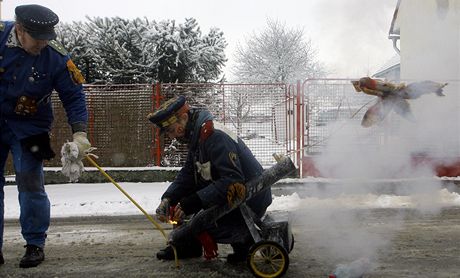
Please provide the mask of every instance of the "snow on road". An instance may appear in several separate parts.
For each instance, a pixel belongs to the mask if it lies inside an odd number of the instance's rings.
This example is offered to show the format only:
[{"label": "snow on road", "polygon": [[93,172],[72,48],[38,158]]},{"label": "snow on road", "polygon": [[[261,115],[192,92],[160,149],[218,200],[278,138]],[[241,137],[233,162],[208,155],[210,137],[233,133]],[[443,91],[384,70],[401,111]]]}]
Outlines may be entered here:
[{"label": "snow on road", "polygon": [[[137,207],[132,204],[126,196],[110,183],[98,183],[92,184],[77,183],[73,184],[61,184],[47,185],[46,190],[49,196],[51,204],[51,217],[122,215],[142,214]],[[417,204],[420,200],[417,195],[410,195],[402,196],[387,194],[378,194],[367,192],[359,194],[337,194],[328,196],[311,194],[305,197],[295,192],[283,195],[275,196],[269,210],[295,210],[299,208],[320,207],[378,208],[410,208]],[[134,183],[124,182],[119,185],[142,207],[149,213],[153,213],[159,203],[161,196],[169,184],[168,182],[143,183]],[[19,209],[16,186],[7,186],[4,188],[5,194],[5,218],[19,218]],[[437,190],[435,194],[430,193],[430,202],[435,202],[440,206],[460,206],[460,194],[443,189]],[[286,183],[296,184],[297,188],[308,187],[310,183],[300,180],[291,180]]]}]

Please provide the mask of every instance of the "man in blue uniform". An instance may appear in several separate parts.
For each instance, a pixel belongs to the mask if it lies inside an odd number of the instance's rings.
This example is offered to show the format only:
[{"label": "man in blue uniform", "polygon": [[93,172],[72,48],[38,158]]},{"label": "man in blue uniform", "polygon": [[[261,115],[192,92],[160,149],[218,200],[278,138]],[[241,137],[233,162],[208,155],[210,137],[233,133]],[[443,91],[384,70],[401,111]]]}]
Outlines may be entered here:
[{"label": "man in blue uniform", "polygon": [[[149,120],[170,138],[175,138],[188,145],[188,155],[184,166],[163,195],[161,202],[156,211],[158,219],[167,219],[170,208],[174,206],[174,219],[179,219],[215,205],[222,205],[232,200],[232,194],[244,192],[244,184],[251,179],[261,174],[263,170],[260,164],[242,140],[220,123],[214,121],[212,116],[207,110],[190,108],[184,97],[180,96],[166,101],[159,109],[149,116]],[[254,243],[241,213],[237,208],[214,223],[210,223],[206,230],[214,242],[231,244],[235,252],[227,257],[228,263],[236,263],[246,260],[250,246]],[[183,242],[176,244],[178,258],[200,257],[202,253],[202,247],[199,241],[192,236]],[[267,188],[246,203],[253,210],[258,217],[262,217],[272,201],[271,190]],[[173,249],[169,246],[156,254],[158,259],[170,260],[174,259]]]},{"label": "man in blue uniform", "polygon": [[46,233],[50,223],[50,203],[44,188],[43,161],[53,158],[55,154],[51,148],[49,134],[53,118],[53,113],[50,98],[53,89],[58,93],[66,112],[68,120],[73,132],[73,138],[78,147],[82,157],[90,146],[86,133],[87,113],[85,97],[82,85],[84,79],[62,46],[55,41],[56,35],[54,27],[59,21],[58,16],[48,8],[38,5],[22,5],[15,8],[16,22],[0,22],[0,264],[5,263],[1,249],[3,242],[4,195],[3,188],[5,184],[4,172],[7,156],[11,150],[19,194],[21,232],[26,242],[26,252],[20,262],[20,267],[35,267],[44,260],[44,249]]}]

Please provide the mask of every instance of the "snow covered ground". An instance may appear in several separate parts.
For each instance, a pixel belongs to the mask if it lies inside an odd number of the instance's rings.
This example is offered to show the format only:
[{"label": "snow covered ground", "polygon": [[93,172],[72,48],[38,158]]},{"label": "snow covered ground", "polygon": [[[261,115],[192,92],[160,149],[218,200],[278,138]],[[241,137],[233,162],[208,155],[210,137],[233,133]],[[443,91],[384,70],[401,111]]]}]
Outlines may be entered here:
[{"label": "snow covered ground", "polygon": [[[459,187],[453,181],[434,178],[395,180],[372,180],[308,178],[304,179],[285,179],[273,187],[274,199],[268,210],[289,210],[296,246],[290,256],[291,264],[286,277],[323,277],[332,272],[352,268],[358,264],[360,273],[381,277],[448,277],[457,270],[459,249],[455,247],[458,240],[458,221],[460,213],[460,202]],[[152,231],[152,225],[142,217],[141,212],[111,183],[84,184],[80,183],[46,185],[51,204],[51,214],[54,219],[48,234],[47,261],[40,268],[32,269],[30,274],[42,277],[68,276],[113,277],[122,269],[132,277],[144,277],[146,272],[156,277],[249,277],[249,271],[244,268],[233,269],[226,264],[223,258],[231,251],[229,246],[219,246],[221,258],[213,262],[199,260],[185,261],[182,270],[174,270],[172,263],[158,263],[153,254],[159,249],[164,247],[164,239],[160,233]],[[24,272],[13,263],[22,255],[22,241],[16,221],[6,221],[4,253],[8,263],[0,269],[0,277],[4,273],[9,277],[24,277]],[[120,183],[121,187],[149,213],[153,214],[169,182],[154,183]],[[17,219],[19,215],[16,186],[5,186],[5,218]],[[373,190],[374,185],[387,188],[405,187],[401,194]],[[116,254],[107,255],[108,250],[116,250]],[[87,216],[84,218],[68,218],[72,216]],[[98,216],[119,216],[114,218]]]},{"label": "snow covered ground", "polygon": [[[47,185],[46,189],[51,202],[51,217],[88,216],[106,216],[142,214],[135,205],[130,202],[128,198],[111,183],[84,184],[80,183],[68,184],[61,184]],[[302,208],[329,208],[336,207],[359,208],[409,208],[420,203],[420,199],[415,195],[405,195],[377,194],[372,192],[331,194],[330,196],[321,195],[310,192],[307,196],[294,192],[287,195],[275,196],[272,204],[268,210],[288,210],[292,211]],[[153,214],[160,200],[162,194],[170,182],[144,183],[131,183],[127,182],[119,184],[135,201],[149,213]],[[439,188],[434,193],[430,193],[430,203],[435,202],[439,207],[454,206],[460,206],[460,197],[458,193]],[[19,209],[16,186],[7,186],[4,188],[5,194],[5,218],[19,218]],[[320,182],[334,183],[334,181],[323,179],[304,180],[292,179],[284,180],[284,186],[288,186],[293,183],[299,192]]]}]

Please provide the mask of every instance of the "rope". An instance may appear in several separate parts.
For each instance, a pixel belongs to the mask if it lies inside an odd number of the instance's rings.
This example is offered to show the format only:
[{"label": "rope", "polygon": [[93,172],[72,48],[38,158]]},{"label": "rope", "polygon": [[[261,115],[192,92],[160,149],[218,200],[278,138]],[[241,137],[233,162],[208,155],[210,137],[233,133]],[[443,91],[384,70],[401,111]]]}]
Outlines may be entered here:
[{"label": "rope", "polygon": [[[168,239],[164,230],[159,223],[154,220],[153,217],[148,214],[130,195],[109,175],[90,157],[91,153],[85,156],[85,157],[91,164],[99,170],[101,174],[102,174],[120,190],[147,218],[162,234],[165,239],[167,244],[168,244]],[[176,248],[172,245],[171,246],[174,252],[176,267],[179,267],[179,265]]]}]

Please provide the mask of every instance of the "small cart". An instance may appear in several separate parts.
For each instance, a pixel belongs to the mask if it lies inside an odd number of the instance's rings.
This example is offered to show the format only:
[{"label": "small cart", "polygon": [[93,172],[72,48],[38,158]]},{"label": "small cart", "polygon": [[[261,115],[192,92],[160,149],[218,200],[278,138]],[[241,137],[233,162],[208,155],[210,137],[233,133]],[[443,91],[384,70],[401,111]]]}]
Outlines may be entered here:
[{"label": "small cart", "polygon": [[294,237],[292,233],[289,218],[289,213],[286,211],[272,211],[267,213],[262,220],[254,220],[257,219],[248,206],[241,204],[240,209],[255,243],[251,246],[247,260],[247,265],[254,276],[266,278],[279,277],[285,274],[289,265],[289,254],[292,250],[294,246]]},{"label": "small cart", "polygon": [[246,191],[245,198],[236,202],[231,205],[227,204],[220,206],[215,206],[199,212],[186,224],[179,227],[170,234],[170,242],[173,244],[190,235],[198,235],[209,223],[213,223],[230,212],[235,209],[240,209],[247,226],[255,243],[251,246],[247,260],[247,263],[252,273],[257,277],[262,277],[266,278],[279,277],[286,273],[289,265],[289,254],[294,246],[294,237],[291,231],[288,212],[282,211],[274,211],[268,213],[260,220],[251,209],[247,206],[245,201],[249,200],[258,193],[271,186],[279,180],[295,170],[295,166],[289,157],[276,155],[277,164],[267,169],[260,175],[246,183]]}]

